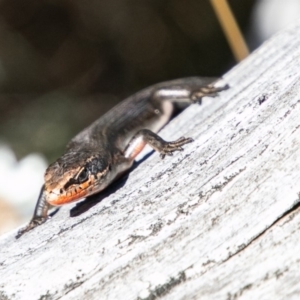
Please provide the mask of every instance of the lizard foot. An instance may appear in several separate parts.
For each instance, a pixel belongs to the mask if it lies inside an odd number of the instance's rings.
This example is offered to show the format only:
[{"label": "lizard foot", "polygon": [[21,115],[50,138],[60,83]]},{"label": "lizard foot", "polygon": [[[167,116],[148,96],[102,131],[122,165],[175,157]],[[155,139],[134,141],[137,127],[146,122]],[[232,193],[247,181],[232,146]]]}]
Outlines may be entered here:
[{"label": "lizard foot", "polygon": [[174,141],[167,142],[155,133],[147,129],[143,129],[138,131],[136,135],[132,138],[125,150],[125,157],[129,157],[134,158],[145,145],[146,143],[150,146],[155,150],[160,153],[160,157],[163,159],[166,155],[172,156],[174,151],[183,151],[182,146],[188,143],[194,142],[192,138],[188,138],[182,137]]},{"label": "lizard foot", "polygon": [[16,237],[16,239],[20,238],[23,234],[31,230],[47,221],[48,217],[47,218],[43,217],[34,217],[26,227],[20,229],[17,234]]},{"label": "lizard foot", "polygon": [[186,144],[190,143],[194,141],[192,138],[188,138],[182,137],[178,139],[178,140],[170,142],[162,141],[160,146],[162,146],[157,149],[160,153],[160,156],[163,160],[166,155],[171,156],[173,155],[173,152],[178,151],[183,151],[183,150],[182,146]]},{"label": "lizard foot", "polygon": [[218,92],[225,90],[226,90],[230,87],[227,84],[221,87],[215,87],[214,84],[210,84],[206,86],[192,92],[190,98],[192,103],[197,103],[201,104],[202,100],[202,98],[206,96],[210,97],[214,97],[218,96]]}]

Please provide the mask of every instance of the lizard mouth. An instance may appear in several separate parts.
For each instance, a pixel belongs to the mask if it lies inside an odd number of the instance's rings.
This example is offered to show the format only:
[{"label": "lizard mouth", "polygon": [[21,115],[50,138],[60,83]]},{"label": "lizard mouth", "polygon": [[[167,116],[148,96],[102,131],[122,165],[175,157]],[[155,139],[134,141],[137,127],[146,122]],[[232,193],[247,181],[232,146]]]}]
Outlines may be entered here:
[{"label": "lizard mouth", "polygon": [[85,198],[90,195],[93,194],[93,184],[92,180],[89,180],[81,184],[72,185],[66,189],[58,187],[53,189],[47,189],[47,187],[45,187],[46,193],[47,193],[46,200],[48,203],[54,206],[59,206],[81,200],[81,199]]},{"label": "lizard mouth", "polygon": [[88,196],[88,192],[86,191],[82,191],[79,193],[71,193],[69,192],[63,195],[58,195],[56,194],[52,191],[48,196],[46,200],[48,203],[54,206],[59,206],[81,200],[82,199],[87,197]]}]

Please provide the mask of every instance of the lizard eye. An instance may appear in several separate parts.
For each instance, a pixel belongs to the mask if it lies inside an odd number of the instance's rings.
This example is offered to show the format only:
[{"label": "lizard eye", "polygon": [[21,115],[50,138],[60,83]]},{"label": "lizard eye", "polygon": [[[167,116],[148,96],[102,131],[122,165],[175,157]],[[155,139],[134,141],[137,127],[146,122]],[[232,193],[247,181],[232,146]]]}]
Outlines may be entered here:
[{"label": "lizard eye", "polygon": [[89,170],[88,172],[87,168],[84,168],[80,173],[77,178],[78,182],[81,183],[82,183],[88,180],[89,174]]}]

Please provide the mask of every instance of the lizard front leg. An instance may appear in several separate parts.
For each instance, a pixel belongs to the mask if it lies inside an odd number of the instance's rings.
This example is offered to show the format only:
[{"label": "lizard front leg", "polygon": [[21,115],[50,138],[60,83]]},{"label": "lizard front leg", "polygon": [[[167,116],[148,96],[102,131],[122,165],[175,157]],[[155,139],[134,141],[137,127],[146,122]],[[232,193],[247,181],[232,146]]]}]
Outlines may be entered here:
[{"label": "lizard front leg", "polygon": [[183,151],[182,146],[189,143],[193,142],[193,138],[188,138],[182,137],[174,141],[169,142],[164,140],[159,136],[155,133],[150,130],[146,129],[142,129],[136,133],[130,141],[124,152],[125,159],[126,158],[133,160],[141,151],[145,146],[147,144],[155,150],[160,153],[160,157],[163,159],[166,155],[172,156],[174,151]]},{"label": "lizard front leg", "polygon": [[42,224],[49,218],[48,215],[48,211],[50,207],[50,205],[46,200],[45,190],[43,184],[35,209],[34,214],[29,224],[25,227],[19,230],[16,236],[17,240],[19,238],[25,233]]}]

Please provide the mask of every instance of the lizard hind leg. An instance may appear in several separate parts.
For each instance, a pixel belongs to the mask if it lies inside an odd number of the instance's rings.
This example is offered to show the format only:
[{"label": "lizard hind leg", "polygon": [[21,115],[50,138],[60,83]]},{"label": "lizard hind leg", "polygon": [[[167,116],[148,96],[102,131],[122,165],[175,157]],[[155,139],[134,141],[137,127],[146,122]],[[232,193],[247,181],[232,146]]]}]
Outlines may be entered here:
[{"label": "lizard hind leg", "polygon": [[155,150],[160,153],[160,157],[163,159],[166,155],[172,156],[174,151],[183,151],[182,146],[189,143],[193,142],[193,138],[188,138],[182,137],[174,141],[169,142],[164,140],[159,136],[155,133],[147,129],[142,129],[135,134],[129,143],[125,150],[125,157],[133,159],[137,156],[144,147],[147,144]]},{"label": "lizard hind leg", "polygon": [[202,100],[202,98],[206,96],[211,97],[216,97],[220,91],[227,90],[229,87],[230,86],[226,84],[226,85],[221,87],[217,87],[213,84],[209,84],[209,85],[194,90],[191,94],[190,98],[192,103],[197,103],[201,104]]}]

